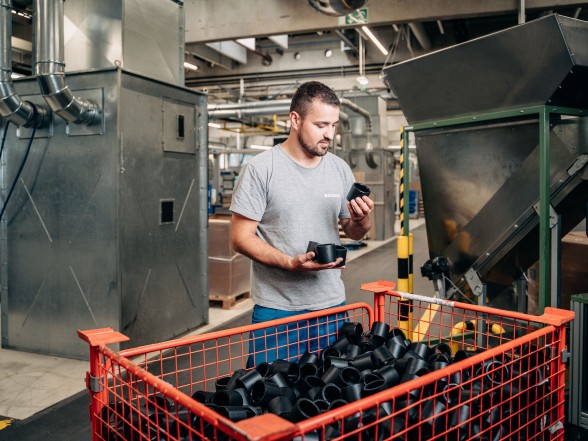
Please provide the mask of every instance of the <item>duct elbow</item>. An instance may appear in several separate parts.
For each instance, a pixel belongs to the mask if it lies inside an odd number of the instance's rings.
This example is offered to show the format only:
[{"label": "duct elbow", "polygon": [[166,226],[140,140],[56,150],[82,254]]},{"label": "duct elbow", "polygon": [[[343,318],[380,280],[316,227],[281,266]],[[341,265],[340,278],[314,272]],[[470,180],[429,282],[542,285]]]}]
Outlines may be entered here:
[{"label": "duct elbow", "polygon": [[67,122],[78,124],[91,125],[95,123],[99,120],[99,106],[93,102],[73,95],[65,82],[63,73],[51,74],[38,74],[37,79],[41,92],[46,102],[51,110]]},{"label": "duct elbow", "polygon": [[348,99],[344,98],[340,98],[341,105],[346,107],[359,114],[363,116],[365,120],[367,133],[371,133],[372,129],[372,123],[371,114],[365,109],[359,106],[353,102]]},{"label": "duct elbow", "polygon": [[38,0],[34,1],[35,9],[35,52],[36,58],[35,71],[41,92],[45,100],[52,111],[68,122],[78,124],[91,125],[99,121],[100,111],[99,106],[95,103],[79,97],[75,97],[71,92],[65,81],[65,64],[63,55],[64,31],[63,16],[64,0]]},{"label": "duct elbow", "polygon": [[18,126],[24,125],[30,122],[33,118],[34,113],[32,107],[20,100],[18,96],[14,92],[10,84],[3,82],[0,86],[0,115]]},{"label": "duct elbow", "polygon": [[15,124],[18,127],[41,127],[47,124],[49,116],[47,110],[31,103],[23,100],[15,93],[11,83],[2,82],[0,85],[0,116]]},{"label": "duct elbow", "polygon": [[21,126],[29,127],[33,126],[38,127],[42,125],[46,122],[47,112],[43,109],[37,107],[31,103],[22,100],[15,91],[12,81],[12,59],[11,55],[12,49],[11,43],[12,31],[12,5],[10,0],[0,0],[0,116],[20,127]]}]

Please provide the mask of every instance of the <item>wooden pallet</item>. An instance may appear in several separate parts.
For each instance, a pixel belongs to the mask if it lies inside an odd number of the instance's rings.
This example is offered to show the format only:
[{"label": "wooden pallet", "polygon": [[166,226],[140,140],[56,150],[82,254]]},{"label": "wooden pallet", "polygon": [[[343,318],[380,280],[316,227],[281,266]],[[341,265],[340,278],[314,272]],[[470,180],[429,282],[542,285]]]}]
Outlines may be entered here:
[{"label": "wooden pallet", "polygon": [[248,290],[247,292],[237,294],[229,295],[209,295],[209,301],[220,302],[222,303],[222,309],[230,309],[235,306],[239,302],[251,298],[251,294]]}]

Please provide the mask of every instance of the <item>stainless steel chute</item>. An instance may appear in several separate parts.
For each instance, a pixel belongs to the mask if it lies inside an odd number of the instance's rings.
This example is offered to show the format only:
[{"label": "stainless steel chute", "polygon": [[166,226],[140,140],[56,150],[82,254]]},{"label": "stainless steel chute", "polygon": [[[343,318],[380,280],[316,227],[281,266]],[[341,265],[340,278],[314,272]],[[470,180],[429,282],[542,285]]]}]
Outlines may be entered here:
[{"label": "stainless steel chute", "polygon": [[588,52],[586,48],[586,22],[554,14],[537,20],[391,66],[385,70],[386,80],[396,95],[409,124],[425,121],[479,113],[494,110],[543,104],[576,108],[588,108]]},{"label": "stainless steel chute", "polygon": [[[476,273],[487,286],[489,295],[495,297],[509,288],[539,256],[539,218],[537,206],[540,187],[540,137],[538,116],[524,110],[535,106],[560,106],[573,109],[588,109],[588,48],[588,23],[556,15],[552,15],[390,67],[385,70],[386,80],[395,93],[410,124],[425,129],[415,131],[429,246],[431,257],[447,256],[451,263],[450,276],[460,289],[471,287],[466,275]],[[550,203],[556,215],[561,217],[561,231],[564,235],[585,217],[588,198],[588,122],[582,117],[552,113],[549,128],[549,173],[544,178],[549,185]],[[513,115],[513,109],[520,109],[520,116]],[[490,116],[482,123],[479,115]]]}]

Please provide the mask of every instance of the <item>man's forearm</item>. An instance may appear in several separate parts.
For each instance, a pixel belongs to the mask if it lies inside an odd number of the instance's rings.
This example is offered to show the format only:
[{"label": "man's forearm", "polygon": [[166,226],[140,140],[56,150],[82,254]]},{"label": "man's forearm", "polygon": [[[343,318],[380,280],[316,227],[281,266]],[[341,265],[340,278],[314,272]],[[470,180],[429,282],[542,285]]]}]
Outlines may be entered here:
[{"label": "man's forearm", "polygon": [[255,261],[268,266],[279,268],[286,270],[291,270],[292,262],[292,257],[284,253],[273,247],[256,235],[252,235],[233,244],[236,251],[250,258]]},{"label": "man's forearm", "polygon": [[343,227],[343,230],[348,237],[354,240],[358,240],[362,239],[365,235],[371,228],[371,224],[369,216],[365,216],[365,217],[358,221],[354,221],[350,219]]}]

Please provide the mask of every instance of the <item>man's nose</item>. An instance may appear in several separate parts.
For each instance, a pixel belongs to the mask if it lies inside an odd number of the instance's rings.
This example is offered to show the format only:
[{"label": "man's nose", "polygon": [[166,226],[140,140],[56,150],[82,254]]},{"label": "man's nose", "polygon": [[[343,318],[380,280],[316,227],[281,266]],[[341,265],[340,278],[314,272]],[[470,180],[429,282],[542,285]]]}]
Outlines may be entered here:
[{"label": "man's nose", "polygon": [[333,139],[335,130],[335,128],[329,127],[324,130],[323,135],[324,138],[329,140],[329,141]]}]

